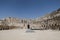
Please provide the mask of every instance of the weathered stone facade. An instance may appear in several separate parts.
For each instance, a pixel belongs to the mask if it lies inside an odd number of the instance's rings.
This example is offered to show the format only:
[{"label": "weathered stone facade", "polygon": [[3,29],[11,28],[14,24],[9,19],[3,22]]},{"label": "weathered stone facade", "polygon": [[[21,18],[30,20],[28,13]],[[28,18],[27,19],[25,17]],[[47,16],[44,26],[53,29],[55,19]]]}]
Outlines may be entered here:
[{"label": "weathered stone facade", "polygon": [[52,12],[52,13],[40,18],[35,19],[31,20],[33,19],[21,19],[9,17],[2,20],[0,20],[0,29],[9,29],[18,28],[23,29],[27,29],[27,25],[29,24],[30,25],[30,29],[38,29],[42,30],[51,29],[55,29],[53,30],[57,29],[60,30],[60,9],[57,10]]}]

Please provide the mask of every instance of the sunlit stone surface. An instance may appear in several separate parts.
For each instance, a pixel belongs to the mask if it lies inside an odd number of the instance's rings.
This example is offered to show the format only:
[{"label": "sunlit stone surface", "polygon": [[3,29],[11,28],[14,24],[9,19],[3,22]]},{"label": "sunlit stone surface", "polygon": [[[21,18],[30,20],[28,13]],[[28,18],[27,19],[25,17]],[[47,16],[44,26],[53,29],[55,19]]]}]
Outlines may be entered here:
[{"label": "sunlit stone surface", "polygon": [[40,30],[32,30],[35,32],[27,32],[26,33],[27,29],[15,29],[11,30],[6,30],[2,31],[4,30],[0,31],[0,40],[60,40],[60,31],[56,31],[48,30],[42,30],[44,31]]}]

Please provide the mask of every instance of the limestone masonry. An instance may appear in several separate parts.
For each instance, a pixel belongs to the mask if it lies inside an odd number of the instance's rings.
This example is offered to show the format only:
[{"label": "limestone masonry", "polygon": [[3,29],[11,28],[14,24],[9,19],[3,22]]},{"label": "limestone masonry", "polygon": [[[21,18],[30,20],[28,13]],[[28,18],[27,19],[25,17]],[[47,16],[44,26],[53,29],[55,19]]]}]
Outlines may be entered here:
[{"label": "limestone masonry", "polygon": [[54,11],[49,14],[45,15],[45,16],[34,19],[21,19],[12,17],[8,17],[0,20],[0,27],[1,31],[3,29],[11,29],[18,28],[23,29],[27,29],[27,25],[29,24],[30,25],[30,29],[38,29],[42,30],[47,29],[52,29],[56,30],[54,29],[58,30],[56,29],[60,30],[60,7],[59,9]]}]

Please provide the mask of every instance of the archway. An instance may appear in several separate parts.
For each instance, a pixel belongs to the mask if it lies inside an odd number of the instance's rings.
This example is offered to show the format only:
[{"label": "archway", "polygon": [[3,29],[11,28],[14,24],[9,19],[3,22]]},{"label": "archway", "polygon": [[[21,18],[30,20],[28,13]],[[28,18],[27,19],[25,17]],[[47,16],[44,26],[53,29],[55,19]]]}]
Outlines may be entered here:
[{"label": "archway", "polygon": [[27,28],[28,29],[30,29],[30,25],[28,23]]}]

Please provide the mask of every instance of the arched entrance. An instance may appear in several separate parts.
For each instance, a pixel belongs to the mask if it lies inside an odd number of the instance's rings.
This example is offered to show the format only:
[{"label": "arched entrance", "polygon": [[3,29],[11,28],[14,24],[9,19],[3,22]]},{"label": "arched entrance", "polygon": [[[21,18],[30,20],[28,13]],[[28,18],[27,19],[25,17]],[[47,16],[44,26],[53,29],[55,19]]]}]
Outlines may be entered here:
[{"label": "arched entrance", "polygon": [[27,28],[28,29],[30,29],[30,25],[28,23]]}]

